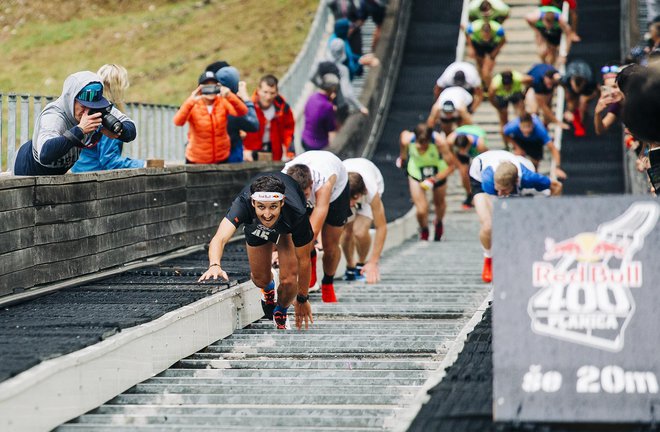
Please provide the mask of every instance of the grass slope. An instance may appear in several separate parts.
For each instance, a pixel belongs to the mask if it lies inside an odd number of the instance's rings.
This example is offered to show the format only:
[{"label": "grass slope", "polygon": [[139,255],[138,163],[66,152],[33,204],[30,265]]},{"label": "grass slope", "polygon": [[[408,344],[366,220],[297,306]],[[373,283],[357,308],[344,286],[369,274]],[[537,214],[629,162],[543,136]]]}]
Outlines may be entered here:
[{"label": "grass slope", "polygon": [[126,99],[133,101],[179,105],[194,89],[199,75],[208,63],[223,59],[238,68],[251,92],[261,74],[272,73],[281,77],[295,58],[302,46],[318,6],[318,0],[159,0],[145,1],[117,0],[110,2],[87,2],[83,0],[63,0],[51,2],[44,0],[0,0],[0,57],[4,60],[0,72],[0,93],[14,92],[58,96],[66,75],[81,70],[97,70],[103,63],[116,63],[128,68],[131,85]]}]

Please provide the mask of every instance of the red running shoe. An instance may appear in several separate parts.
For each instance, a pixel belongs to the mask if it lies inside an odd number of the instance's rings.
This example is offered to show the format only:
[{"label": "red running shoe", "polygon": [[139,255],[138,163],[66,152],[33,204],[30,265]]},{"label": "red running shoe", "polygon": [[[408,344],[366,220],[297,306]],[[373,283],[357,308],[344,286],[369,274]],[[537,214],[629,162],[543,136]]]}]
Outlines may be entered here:
[{"label": "red running shoe", "polygon": [[482,280],[487,283],[493,282],[492,281],[492,258],[490,257],[485,257],[484,259],[484,263],[482,273]]},{"label": "red running shoe", "polygon": [[322,301],[328,303],[332,303],[337,302],[337,300],[334,289],[334,284],[330,283],[332,284],[321,284]]},{"label": "red running shoe", "polygon": [[443,223],[441,220],[435,222],[434,241],[440,241],[443,235],[444,231]]},{"label": "red running shoe", "polygon": [[573,112],[574,116],[573,124],[574,130],[574,135],[577,137],[582,137],[586,135],[586,130],[582,121],[582,119],[579,110],[577,110]]},{"label": "red running shoe", "polygon": [[315,248],[313,248],[313,249],[310,256],[311,266],[311,276],[310,280],[309,287],[314,287],[317,281],[317,266],[316,268],[317,260],[317,253]]},{"label": "red running shoe", "polygon": [[421,230],[420,228],[419,240],[422,241],[428,241],[429,237],[429,229],[427,228],[422,228]]}]

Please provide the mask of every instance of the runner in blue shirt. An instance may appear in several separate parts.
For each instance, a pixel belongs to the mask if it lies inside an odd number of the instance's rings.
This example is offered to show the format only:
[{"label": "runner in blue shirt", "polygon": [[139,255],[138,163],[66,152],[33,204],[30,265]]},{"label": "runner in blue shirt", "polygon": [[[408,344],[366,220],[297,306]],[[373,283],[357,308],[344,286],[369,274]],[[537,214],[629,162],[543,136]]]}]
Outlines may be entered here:
[{"label": "runner in blue shirt", "polygon": [[513,146],[513,152],[518,155],[527,156],[533,163],[536,170],[543,157],[543,147],[548,146],[555,164],[555,173],[558,178],[562,179],[566,178],[566,174],[560,167],[560,154],[547,130],[539,118],[535,115],[524,113],[523,115],[507,123],[504,128],[504,134],[507,142]]}]

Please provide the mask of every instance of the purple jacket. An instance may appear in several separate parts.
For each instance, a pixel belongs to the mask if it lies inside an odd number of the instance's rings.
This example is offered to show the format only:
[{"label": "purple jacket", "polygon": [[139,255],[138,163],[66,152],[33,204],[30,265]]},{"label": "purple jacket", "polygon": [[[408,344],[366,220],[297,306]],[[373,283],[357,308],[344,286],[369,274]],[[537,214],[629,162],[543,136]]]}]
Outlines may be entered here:
[{"label": "purple jacket", "polygon": [[316,92],[310,96],[305,106],[305,124],[302,136],[302,140],[306,147],[313,150],[319,150],[328,146],[329,142],[329,132],[336,130],[335,115],[332,102],[328,98],[326,94],[320,92]]}]

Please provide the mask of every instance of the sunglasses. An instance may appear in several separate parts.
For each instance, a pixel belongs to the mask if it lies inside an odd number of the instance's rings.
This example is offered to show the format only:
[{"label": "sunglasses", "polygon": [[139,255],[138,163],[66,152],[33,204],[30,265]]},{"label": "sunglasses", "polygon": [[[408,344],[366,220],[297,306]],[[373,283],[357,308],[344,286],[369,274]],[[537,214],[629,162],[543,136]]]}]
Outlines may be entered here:
[{"label": "sunglasses", "polygon": [[610,66],[604,66],[601,68],[601,72],[602,74],[615,73],[615,74],[620,72],[621,69],[617,65],[614,65]]}]

